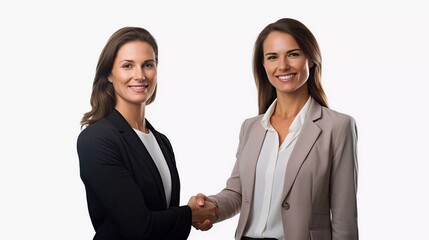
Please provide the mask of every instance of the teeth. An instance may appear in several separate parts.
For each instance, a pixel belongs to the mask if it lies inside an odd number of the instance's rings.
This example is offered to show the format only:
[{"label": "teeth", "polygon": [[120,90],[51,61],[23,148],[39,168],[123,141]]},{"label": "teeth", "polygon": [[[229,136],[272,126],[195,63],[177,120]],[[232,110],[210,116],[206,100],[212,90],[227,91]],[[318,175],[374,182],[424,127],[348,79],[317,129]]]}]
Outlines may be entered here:
[{"label": "teeth", "polygon": [[281,80],[286,80],[291,78],[294,76],[291,74],[284,76],[279,76],[277,77]]},{"label": "teeth", "polygon": [[142,90],[148,87],[147,86],[147,85],[143,86],[130,86],[130,87],[138,90]]}]

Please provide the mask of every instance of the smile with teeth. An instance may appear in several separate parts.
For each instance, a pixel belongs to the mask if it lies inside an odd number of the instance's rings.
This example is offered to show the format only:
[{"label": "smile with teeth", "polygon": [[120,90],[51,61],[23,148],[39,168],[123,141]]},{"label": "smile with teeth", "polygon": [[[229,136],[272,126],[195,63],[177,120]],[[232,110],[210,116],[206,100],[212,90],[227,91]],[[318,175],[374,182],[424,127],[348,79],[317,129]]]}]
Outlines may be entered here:
[{"label": "smile with teeth", "polygon": [[279,79],[283,81],[286,81],[291,79],[294,75],[295,74],[290,74],[286,75],[278,76]]},{"label": "smile with teeth", "polygon": [[132,89],[138,91],[144,90],[148,88],[148,87],[147,83],[146,85],[136,85],[128,86]]}]

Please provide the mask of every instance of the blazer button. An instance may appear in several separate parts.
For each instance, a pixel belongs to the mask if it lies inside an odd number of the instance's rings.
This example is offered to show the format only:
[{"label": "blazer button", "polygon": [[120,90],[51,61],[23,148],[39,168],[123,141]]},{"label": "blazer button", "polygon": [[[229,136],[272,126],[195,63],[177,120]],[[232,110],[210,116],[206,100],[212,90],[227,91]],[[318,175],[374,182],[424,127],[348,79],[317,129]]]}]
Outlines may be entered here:
[{"label": "blazer button", "polygon": [[284,202],[283,204],[283,208],[286,210],[289,210],[290,208],[290,204],[288,202]]}]

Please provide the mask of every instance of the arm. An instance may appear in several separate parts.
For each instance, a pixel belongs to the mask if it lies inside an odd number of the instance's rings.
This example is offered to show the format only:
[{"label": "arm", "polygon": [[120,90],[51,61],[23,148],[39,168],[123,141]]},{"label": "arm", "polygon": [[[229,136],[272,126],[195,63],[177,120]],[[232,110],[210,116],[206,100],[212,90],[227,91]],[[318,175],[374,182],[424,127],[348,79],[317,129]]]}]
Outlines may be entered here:
[{"label": "arm", "polygon": [[210,199],[218,206],[219,210],[219,216],[217,222],[223,221],[236,215],[240,211],[242,202],[242,187],[240,175],[240,157],[244,146],[248,136],[247,132],[249,127],[247,123],[249,120],[245,120],[241,126],[239,137],[239,143],[236,154],[236,160],[230,177],[227,181],[226,186],[223,190],[215,195],[209,196]]},{"label": "arm", "polygon": [[[216,218],[215,222],[219,222],[225,220],[234,216],[240,211],[242,198],[241,197],[241,184],[239,168],[239,158],[245,142],[247,136],[245,136],[246,128],[246,121],[244,121],[241,127],[239,138],[239,144],[236,155],[236,162],[233,169],[230,177],[227,181],[226,187],[220,192],[218,194],[207,197],[203,194],[199,193],[196,197],[196,200],[199,206],[204,206],[205,203],[210,202],[214,203],[216,206]],[[205,221],[206,222],[194,223],[193,222],[193,226],[198,229],[207,230],[211,228],[213,222]]]},{"label": "arm", "polygon": [[357,202],[356,198],[357,190],[357,176],[358,172],[357,157],[357,132],[355,123],[353,118],[347,118],[340,126],[334,144],[334,156],[332,164],[332,172],[330,184],[331,194],[330,198],[332,215],[332,240],[354,240],[358,239],[357,212]]},{"label": "arm", "polygon": [[219,216],[215,222],[219,222],[225,220],[234,216],[240,212],[242,202],[241,187],[241,183],[239,173],[238,160],[233,169],[231,176],[228,180],[225,188],[220,192],[215,195],[209,196],[210,201],[214,202],[217,207],[218,205],[219,212]]},{"label": "arm", "polygon": [[81,177],[85,185],[87,192],[88,203],[92,221],[96,230],[107,222],[114,224],[118,233],[128,239],[163,238],[167,236],[176,236],[180,239],[185,239],[189,234],[191,223],[191,209],[187,206],[171,208],[167,210],[159,211],[150,211],[147,207],[140,188],[134,180],[130,173],[124,165],[122,155],[124,151],[122,144],[115,132],[110,129],[106,129],[97,132],[86,129],[79,135],[77,146],[80,164],[80,169]]}]

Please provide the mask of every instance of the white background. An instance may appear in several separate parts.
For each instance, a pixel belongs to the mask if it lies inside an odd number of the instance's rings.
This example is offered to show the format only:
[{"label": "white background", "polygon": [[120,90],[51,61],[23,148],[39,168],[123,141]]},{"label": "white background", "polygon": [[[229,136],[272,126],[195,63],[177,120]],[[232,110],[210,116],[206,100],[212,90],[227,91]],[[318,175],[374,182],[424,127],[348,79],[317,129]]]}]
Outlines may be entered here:
[{"label": "white background", "polygon": [[[251,73],[251,56],[256,35],[268,24],[282,17],[296,18],[309,27],[319,41],[323,58],[323,82],[331,108],[351,115],[357,120],[359,135],[359,185],[358,194],[360,239],[420,239],[427,235],[428,193],[427,149],[428,143],[427,76],[429,48],[428,26],[429,18],[423,1],[302,1],[223,1],[119,1],[112,3],[105,1],[46,1],[1,1],[0,6],[0,100],[1,104],[0,131],[0,239],[45,239],[79,240],[92,239],[93,231],[87,211],[84,187],[79,177],[76,139],[80,131],[79,123],[83,113],[90,109],[89,98],[97,60],[102,48],[112,33],[123,26],[140,26],[150,31],[158,41],[160,53],[158,96],[155,102],[147,108],[147,117],[158,130],[166,134],[172,142],[182,182],[181,203],[186,204],[190,196],[200,192],[213,194],[222,189],[234,163],[240,125],[244,119],[257,114],[256,90]],[[189,239],[233,239],[237,217],[215,225],[208,233],[192,230]]]}]

